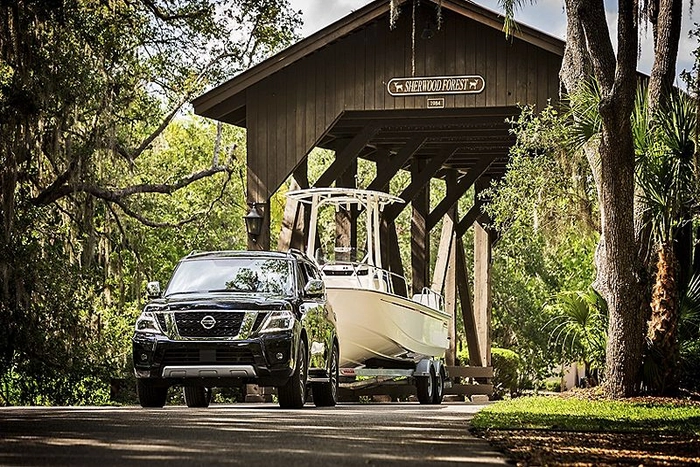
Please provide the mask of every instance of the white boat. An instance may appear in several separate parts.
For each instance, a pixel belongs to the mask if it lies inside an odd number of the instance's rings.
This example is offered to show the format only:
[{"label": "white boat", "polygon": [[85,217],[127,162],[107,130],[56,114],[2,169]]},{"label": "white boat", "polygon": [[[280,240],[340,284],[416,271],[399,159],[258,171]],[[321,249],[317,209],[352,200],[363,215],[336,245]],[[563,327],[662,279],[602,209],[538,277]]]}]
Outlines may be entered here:
[{"label": "white boat", "polygon": [[[449,345],[448,332],[451,318],[444,310],[442,296],[426,287],[420,293],[403,296],[396,294],[393,287],[397,280],[405,282],[405,278],[382,268],[379,230],[380,214],[384,207],[392,203],[403,203],[402,199],[382,192],[347,188],[312,188],[288,192],[287,196],[300,202],[311,204],[311,210],[307,254],[319,263],[330,302],[336,314],[342,368],[385,367],[389,364],[402,365],[414,364],[427,358],[442,357]],[[322,261],[315,251],[315,241],[320,209],[327,205],[348,209],[350,205],[355,205],[365,220],[366,234],[366,254],[360,261]]]}]

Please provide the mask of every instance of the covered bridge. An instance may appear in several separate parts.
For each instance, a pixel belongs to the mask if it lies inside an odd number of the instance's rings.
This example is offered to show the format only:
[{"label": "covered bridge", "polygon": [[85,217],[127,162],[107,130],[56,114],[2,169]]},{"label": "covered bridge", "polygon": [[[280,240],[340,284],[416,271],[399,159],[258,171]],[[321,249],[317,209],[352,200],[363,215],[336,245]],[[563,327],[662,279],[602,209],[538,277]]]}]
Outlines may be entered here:
[{"label": "covered bridge", "polygon": [[[266,219],[262,234],[248,243],[250,249],[270,249],[269,199],[291,175],[300,187],[309,187],[305,159],[315,146],[335,151],[335,160],[312,186],[354,186],[358,157],[376,163],[377,176],[366,188],[386,191],[393,176],[401,169],[411,171],[411,183],[399,194],[412,208],[411,265],[414,291],[426,286],[444,292],[448,311],[456,311],[456,300],[460,300],[472,367],[487,369],[468,374],[477,377],[490,375],[490,268],[493,234],[482,226],[486,223],[477,201],[467,212],[457,213],[457,202],[473,185],[477,192],[504,173],[513,139],[506,120],[519,114],[517,104],[531,104],[541,108],[558,99],[560,84],[558,76],[564,50],[564,42],[521,24],[510,39],[503,35],[503,20],[498,14],[465,0],[408,0],[400,2],[399,16],[390,27],[390,0],[377,0],[248,70],[194,100],[195,113],[247,129],[247,202],[258,207]],[[279,248],[305,244],[302,207],[288,203]],[[404,273],[398,249],[394,221],[406,204],[384,212],[385,255],[392,271]],[[471,296],[461,237],[473,226],[475,239],[473,300]],[[430,272],[430,231],[443,219],[443,229],[434,270]],[[433,177],[446,181],[446,197],[431,209],[428,185]],[[339,242],[352,246],[357,240],[352,214],[338,232]],[[454,348],[447,356],[448,365],[454,361]]]}]

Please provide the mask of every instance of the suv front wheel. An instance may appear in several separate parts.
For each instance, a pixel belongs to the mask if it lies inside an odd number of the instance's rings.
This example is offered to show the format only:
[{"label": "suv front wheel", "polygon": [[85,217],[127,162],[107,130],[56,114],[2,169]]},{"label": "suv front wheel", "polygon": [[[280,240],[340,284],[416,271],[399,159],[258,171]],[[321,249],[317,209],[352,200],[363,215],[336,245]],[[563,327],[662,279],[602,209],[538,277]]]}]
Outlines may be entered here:
[{"label": "suv front wheel", "polygon": [[165,404],[167,396],[168,387],[158,386],[149,381],[141,379],[137,379],[137,392],[140,404],[144,408],[150,407],[151,408],[162,408]]},{"label": "suv front wheel", "polygon": [[211,400],[212,393],[211,389],[199,386],[186,386],[183,388],[184,398],[187,406],[191,408],[204,408],[208,407]]},{"label": "suv front wheel", "polygon": [[285,385],[278,388],[279,406],[284,409],[299,409],[304,406],[306,397],[307,369],[307,355],[305,343],[303,341],[300,343],[295,371]]},{"label": "suv front wheel", "polygon": [[337,402],[337,398],[339,371],[339,354],[337,346],[334,345],[333,348],[331,357],[329,375],[329,382],[325,383],[312,383],[313,398],[314,402],[317,407],[331,407],[335,406]]}]

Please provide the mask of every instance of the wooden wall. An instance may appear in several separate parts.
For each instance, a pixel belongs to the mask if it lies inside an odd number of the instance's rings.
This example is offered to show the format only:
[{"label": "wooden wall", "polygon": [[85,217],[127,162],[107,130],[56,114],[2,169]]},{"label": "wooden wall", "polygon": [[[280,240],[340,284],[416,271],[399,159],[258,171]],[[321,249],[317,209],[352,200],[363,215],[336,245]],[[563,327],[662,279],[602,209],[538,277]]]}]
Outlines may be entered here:
[{"label": "wooden wall", "polygon": [[[298,61],[248,88],[246,96],[246,125],[248,129],[249,200],[262,201],[269,198],[341,115],[346,110],[417,109],[426,108],[426,96],[393,97],[386,91],[386,84],[391,78],[412,76],[411,12],[406,7],[402,12],[395,30],[390,30],[387,14],[367,26]],[[549,99],[556,100],[559,92],[558,72],[561,64],[561,57],[519,39],[508,40],[501,31],[443,8],[443,25],[429,40],[421,37],[425,26],[435,20],[434,5],[424,4],[417,9],[415,48],[415,76],[482,75],[486,86],[480,94],[460,95],[444,95],[446,108],[509,106],[528,103],[543,109]]]}]

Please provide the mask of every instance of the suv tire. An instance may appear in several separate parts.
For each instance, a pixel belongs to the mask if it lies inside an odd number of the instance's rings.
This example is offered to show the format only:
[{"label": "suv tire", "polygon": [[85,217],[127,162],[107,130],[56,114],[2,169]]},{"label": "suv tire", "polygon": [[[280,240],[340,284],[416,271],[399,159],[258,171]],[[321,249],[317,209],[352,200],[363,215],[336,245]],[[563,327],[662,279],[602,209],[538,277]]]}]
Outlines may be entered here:
[{"label": "suv tire", "polygon": [[297,360],[294,372],[285,385],[278,388],[278,397],[280,407],[284,409],[299,409],[303,407],[305,403],[306,395],[307,369],[307,355],[305,343],[301,341],[299,347]]},{"label": "suv tire", "polygon": [[183,389],[184,398],[187,406],[191,408],[204,408],[208,407],[211,400],[212,390],[201,386],[185,386]]},{"label": "suv tire", "polygon": [[167,386],[157,386],[148,381],[141,379],[137,379],[137,392],[140,404],[143,408],[162,408],[165,404],[167,396],[168,388]]},{"label": "suv tire", "polygon": [[339,354],[337,346],[334,345],[332,350],[329,373],[329,383],[312,383],[313,400],[316,407],[332,407],[336,405],[337,401],[339,370]]}]

